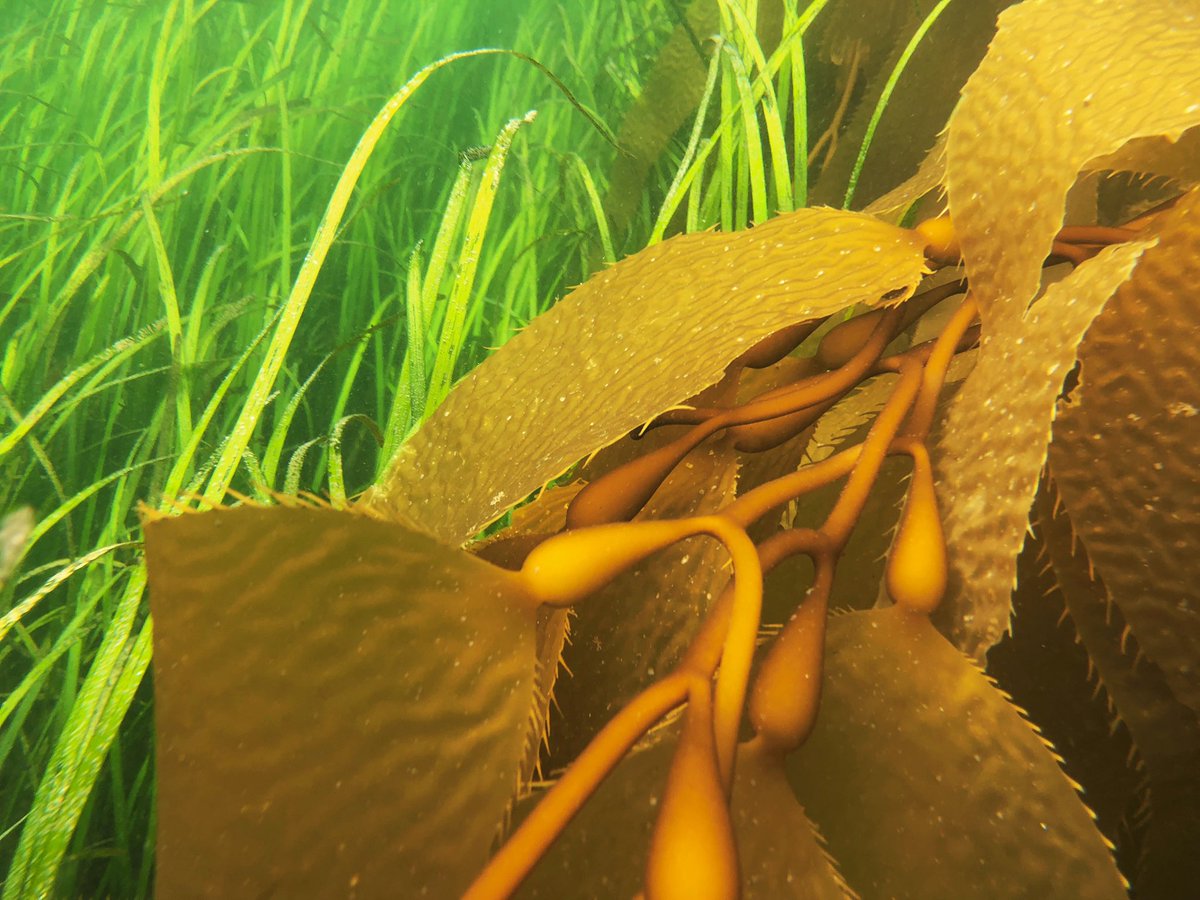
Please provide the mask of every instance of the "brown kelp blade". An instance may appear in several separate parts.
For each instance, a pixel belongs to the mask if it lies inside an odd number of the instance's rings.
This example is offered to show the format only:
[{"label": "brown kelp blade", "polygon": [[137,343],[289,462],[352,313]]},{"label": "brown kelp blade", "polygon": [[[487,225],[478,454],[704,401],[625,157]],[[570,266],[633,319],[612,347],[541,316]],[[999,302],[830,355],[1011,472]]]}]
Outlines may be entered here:
[{"label": "brown kelp blade", "polygon": [[[540,777],[543,748],[549,743],[551,709],[562,668],[562,653],[569,640],[571,611],[567,608],[544,606],[538,610],[535,642],[536,656],[534,708],[519,776],[519,793],[526,793],[533,778]],[[545,537],[563,529],[565,523],[567,506],[582,487],[582,482],[548,488],[527,504],[514,511],[510,526],[489,540],[477,542],[470,547],[470,551],[481,558],[510,570],[519,570],[530,550]]]},{"label": "brown kelp blade", "polygon": [[1200,19],[1173,0],[1102,2],[1095,0],[1026,0],[1000,14],[998,31],[982,63],[968,81],[948,125],[947,190],[972,289],[980,303],[985,329],[992,319],[1020,317],[1038,288],[1041,265],[1062,222],[1065,199],[1079,172],[1094,158],[1111,154],[1131,139],[1161,135],[1176,138],[1200,121]]},{"label": "brown kelp blade", "polygon": [[[516,895],[521,898],[595,897],[599,900],[625,900],[642,890],[650,839],[676,742],[676,729],[670,728],[652,746],[625,757],[563,834]],[[756,756],[740,755],[731,806],[742,877],[742,896],[748,900],[773,900],[779,898],[838,900],[852,895],[823,851],[817,831],[805,817],[781,771]]]},{"label": "brown kelp blade", "polygon": [[840,615],[829,622],[824,691],[817,727],[807,743],[788,760],[788,773],[808,816],[817,824],[849,885],[865,897],[980,898],[1063,896],[1086,898],[1124,898],[1127,894],[1108,847],[1080,798],[1053,755],[1015,707],[923,618],[893,608]]},{"label": "brown kelp blade", "polygon": [[1039,531],[1073,627],[1108,698],[1112,712],[1129,729],[1140,765],[1139,781],[1145,794],[1146,813],[1138,824],[1138,863],[1131,875],[1136,897],[1185,897],[1200,880],[1200,859],[1195,852],[1200,843],[1200,717],[1177,699],[1161,668],[1144,658],[1136,636],[1129,634],[1124,618],[1096,574],[1066,510],[1056,497],[1039,498]]},{"label": "brown kelp blade", "polygon": [[155,639],[158,805],[157,896],[353,896],[458,895],[482,863],[515,787],[533,701],[535,612],[509,576],[493,566],[391,523],[329,509],[244,507],[149,520],[145,529]]},{"label": "brown kelp blade", "polygon": [[1095,320],[1080,347],[1080,383],[1060,409],[1050,453],[1051,465],[1065,504],[1090,557],[1148,657],[1158,664],[1181,702],[1200,713],[1200,556],[1195,545],[1200,532],[1200,349],[1200,309],[1195,288],[1200,282],[1200,191],[1193,191],[1160,218],[1157,245],[1146,251],[1134,273]]},{"label": "brown kelp blade", "polygon": [[951,595],[938,620],[961,648],[978,656],[1006,630],[1015,565],[1045,455],[1054,396],[1074,361],[1075,344],[1105,301],[1103,280],[1112,292],[1120,282],[1121,261],[1096,258],[1086,265],[1104,264],[1110,272],[1074,273],[1081,282],[1070,289],[1054,286],[1029,310],[1039,286],[1042,264],[1062,223],[1066,194],[1091,161],[1111,155],[1129,141],[1162,135],[1175,140],[1200,121],[1200,19],[1180,15],[1178,4],[1162,0],[1141,3],[1029,0],[1001,13],[997,35],[980,67],[969,80],[947,128],[946,177],[949,205],[972,291],[981,307],[983,337],[979,365],[953,404],[936,461],[952,569]]},{"label": "brown kelp blade", "polygon": [[410,521],[417,521],[451,544],[462,542],[502,512],[575,462],[719,380],[726,365],[762,338],[786,326],[842,310],[856,303],[897,302],[912,293],[925,268],[922,241],[914,234],[865,215],[825,209],[807,209],[784,215],[742,232],[684,234],[648,248],[594,276],[530,325],[455,386],[441,407],[400,450],[369,500]]},{"label": "brown kelp blade", "polygon": [[1148,242],[1137,242],[1108,249],[1047,289],[1025,319],[1005,319],[983,343],[974,369],[948,408],[941,440],[933,453],[951,573],[949,593],[934,619],[959,648],[978,658],[1008,629],[1016,565],[1049,444],[1057,396],[1075,360],[1078,343],[1094,317],[1130,273]]}]

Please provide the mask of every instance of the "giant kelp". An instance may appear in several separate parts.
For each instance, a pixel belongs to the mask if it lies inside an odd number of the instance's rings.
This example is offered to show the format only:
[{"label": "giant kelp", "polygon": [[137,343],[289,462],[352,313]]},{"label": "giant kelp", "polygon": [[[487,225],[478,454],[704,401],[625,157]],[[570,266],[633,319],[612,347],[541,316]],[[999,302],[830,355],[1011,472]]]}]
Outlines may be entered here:
[{"label": "giant kelp", "polygon": [[[161,888],[215,895],[296,891],[319,873],[330,890],[375,897],[406,889],[480,897],[574,893],[664,896],[1055,896],[1122,897],[1127,884],[1061,760],[977,666],[1007,628],[1017,560],[1048,459],[1065,501],[1042,515],[1045,552],[1071,607],[1081,601],[1078,628],[1137,744],[1144,740],[1150,802],[1186,780],[1197,728],[1186,675],[1197,663],[1194,597],[1181,551],[1199,494],[1180,444],[1198,399],[1194,381],[1169,373],[1191,357],[1142,320],[1189,322],[1200,204],[1183,160],[1173,202],[1116,222],[1063,223],[1067,194],[1096,158],[1151,174],[1156,153],[1118,151],[1156,136],[1183,143],[1200,121],[1200,23],[1171,3],[1029,1],[1006,11],[928,166],[946,188],[946,213],[907,230],[861,213],[808,208],[740,232],[675,236],[594,276],[461,381],[362,501],[343,509],[254,506],[154,518],[146,526],[152,597],[159,632]],[[836,571],[861,564],[849,542],[854,529],[889,528],[867,503],[890,484],[905,495],[879,589],[842,616],[829,611]],[[612,614],[580,616],[571,640],[597,647],[608,666],[582,670],[562,714],[594,739],[558,752],[547,705],[568,607],[608,604]],[[1196,832],[1191,792],[1152,829],[1130,876],[1148,897],[1187,877],[1176,837]],[[1159,678],[1128,672],[1095,615],[1095,603],[1113,602]],[[587,483],[548,489],[485,545],[468,543],[478,530],[564,472]],[[531,755],[544,740],[566,771],[535,792]],[[1151,491],[1174,491],[1178,508],[1159,513],[1151,496],[1116,528],[1106,516]],[[1112,449],[1093,439],[1110,409],[1137,417]],[[840,483],[828,508],[804,519],[788,508]],[[1149,480],[1123,478],[1130,447],[1156,472]],[[763,608],[790,607],[760,638]],[[793,558],[808,557],[812,575],[797,585]],[[906,486],[885,466],[900,459],[912,472]],[[1081,577],[1076,539],[1096,569]],[[720,545],[732,563],[731,580],[720,573]],[[1152,351],[1167,374],[1143,368]],[[971,372],[950,386],[951,365]]]}]

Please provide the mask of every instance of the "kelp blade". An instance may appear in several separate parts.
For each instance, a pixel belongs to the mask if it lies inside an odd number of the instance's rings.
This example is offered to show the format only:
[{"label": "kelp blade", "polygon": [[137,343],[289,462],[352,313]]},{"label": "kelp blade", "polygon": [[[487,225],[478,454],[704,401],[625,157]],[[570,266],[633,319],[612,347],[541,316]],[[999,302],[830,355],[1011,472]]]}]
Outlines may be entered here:
[{"label": "kelp blade", "polygon": [[1134,896],[1150,898],[1183,897],[1200,881],[1200,858],[1194,850],[1200,843],[1200,718],[1176,698],[1161,669],[1145,658],[1136,637],[1130,638],[1125,620],[1100,582],[1058,494],[1039,497],[1039,534],[1077,637],[1087,649],[1087,657],[1107,696],[1113,716],[1129,730],[1140,763],[1136,778],[1148,814],[1138,822],[1139,857],[1131,874]]},{"label": "kelp blade", "polygon": [[788,325],[843,310],[856,303],[897,302],[911,294],[925,269],[922,244],[915,234],[862,214],[807,208],[778,217],[751,229],[727,234],[709,232],[679,236],[646,249],[597,274],[532,323],[454,387],[444,403],[398,453],[369,500],[406,521],[419,522],[448,543],[458,543],[581,458],[716,382],[729,362],[760,339]]},{"label": "kelp blade", "polygon": [[1061,404],[1050,453],[1051,469],[1087,552],[1146,655],[1159,666],[1180,701],[1200,713],[1200,561],[1194,542],[1200,531],[1200,447],[1196,440],[1200,423],[1200,346],[1195,339],[1200,323],[1195,287],[1200,280],[1200,191],[1192,191],[1159,222],[1158,244],[1146,251],[1133,275],[1092,324],[1080,348],[1081,379],[1069,402]]},{"label": "kelp blade", "polygon": [[997,34],[980,66],[970,78],[948,125],[946,186],[972,289],[981,306],[985,327],[993,318],[1018,319],[1038,288],[1041,265],[1062,222],[1066,195],[1089,160],[1114,153],[1130,139],[1164,135],[1175,139],[1200,120],[1200,15],[1174,0],[1028,0],[1001,13]]},{"label": "kelp blade", "polygon": [[328,509],[243,507],[148,521],[146,539],[155,640],[158,795],[157,896],[169,897],[347,896],[392,897],[398,890],[447,896],[461,892],[482,863],[515,786],[533,701],[533,610],[505,574],[486,563],[389,523]]},{"label": "kelp blade", "polygon": [[958,647],[978,659],[1007,630],[1017,562],[1050,440],[1056,400],[1076,358],[1077,347],[1091,321],[1133,269],[1150,240],[1110,247],[1049,287],[1024,319],[1004,319],[982,344],[976,366],[949,406],[941,438],[933,454],[950,564],[950,584],[946,600],[934,619]]},{"label": "kelp blade", "polygon": [[891,609],[844,614],[830,620],[821,712],[813,736],[788,762],[789,775],[808,816],[817,824],[849,885],[865,897],[963,898],[1048,897],[1068,895],[1079,898],[1126,898],[1125,888],[1108,848],[1076,791],[1041,738],[987,678],[935,631],[926,618]]},{"label": "kelp blade", "polygon": [[1065,200],[1080,171],[1130,142],[1161,135],[1177,140],[1200,121],[1200,19],[1167,0],[1139,3],[1087,0],[1029,0],[1001,13],[997,34],[983,62],[969,80],[947,128],[945,184],[972,291],[982,310],[982,347],[978,367],[952,405],[936,462],[952,570],[950,602],[943,606],[938,621],[959,647],[978,657],[1007,629],[1016,563],[1048,443],[1054,400],[1074,360],[1079,338],[1122,280],[1122,263],[1112,256],[1089,260],[1070,277],[1071,287],[1053,286],[1030,308],[1040,285],[1043,262],[1063,221]]}]

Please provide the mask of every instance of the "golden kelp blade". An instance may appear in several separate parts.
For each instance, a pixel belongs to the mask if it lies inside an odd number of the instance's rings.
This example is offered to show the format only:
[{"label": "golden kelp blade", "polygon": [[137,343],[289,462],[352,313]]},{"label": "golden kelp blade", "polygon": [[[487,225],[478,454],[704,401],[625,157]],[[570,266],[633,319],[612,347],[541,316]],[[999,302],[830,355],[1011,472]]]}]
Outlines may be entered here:
[{"label": "golden kelp blade", "polygon": [[1147,656],[1159,666],[1181,702],[1200,713],[1200,558],[1196,544],[1200,534],[1200,335],[1200,191],[1193,191],[1162,217],[1158,245],[1147,250],[1134,273],[1091,326],[1080,348],[1081,381],[1056,421],[1050,459],[1054,476],[1087,552]]},{"label": "golden kelp blade", "polygon": [[[554,900],[571,897],[626,900],[642,890],[650,839],[675,745],[676,729],[670,728],[650,747],[625,758],[571,823],[516,896]],[[739,754],[732,809],[745,900],[839,900],[852,895],[821,848],[819,836],[798,805],[783,774],[761,758]]]},{"label": "golden kelp blade", "polygon": [[1001,13],[997,35],[981,65],[970,78],[948,126],[947,187],[971,287],[980,304],[985,330],[992,319],[1020,317],[1037,290],[1042,263],[1061,224],[1066,194],[1089,159],[1112,153],[1129,139],[1158,135],[1176,136],[1200,122],[1200,19],[1192,5],[1168,0],[1029,0]]},{"label": "golden kelp blade", "polygon": [[244,507],[149,521],[145,530],[155,637],[158,803],[157,896],[165,897],[353,896],[357,898],[459,894],[482,864],[516,782],[533,695],[533,609],[503,571],[390,523],[326,509]]},{"label": "golden kelp blade", "polygon": [[1192,127],[1176,139],[1159,136],[1132,140],[1115,153],[1092,161],[1088,166],[1089,170],[1143,173],[1149,173],[1169,179],[1177,185],[1184,188],[1192,187],[1200,183],[1200,127]]},{"label": "golden kelp blade", "polygon": [[1093,568],[1058,497],[1039,496],[1038,526],[1055,578],[1074,627],[1116,714],[1134,740],[1148,815],[1140,817],[1138,866],[1131,876],[1135,897],[1185,897],[1200,880],[1200,857],[1195,852],[1200,843],[1200,721],[1195,712],[1177,700],[1159,667],[1140,657],[1141,646],[1125,632],[1126,623],[1094,575]]},{"label": "golden kelp blade", "polygon": [[950,589],[934,620],[959,648],[978,658],[1007,631],[1016,566],[1051,433],[1056,397],[1075,360],[1077,346],[1090,322],[1130,273],[1148,242],[1133,242],[1108,249],[1075,269],[1063,280],[1050,286],[1024,319],[1005,319],[982,345],[977,364],[950,405],[934,460],[950,565]]},{"label": "golden kelp blade", "polygon": [[808,209],[781,216],[743,232],[686,234],[646,249],[594,276],[521,332],[458,384],[440,407],[399,452],[370,500],[413,521],[419,521],[448,543],[460,543],[531,491],[561,473],[570,464],[718,381],[728,363],[762,338],[787,325],[842,310],[857,302],[897,301],[911,294],[925,267],[922,245],[916,235],[864,215],[824,209]]},{"label": "golden kelp blade", "polygon": [[[889,221],[899,221],[917,201],[944,186],[946,163],[945,155],[946,135],[943,131],[923,158],[915,174],[866,206],[863,211]],[[930,216],[944,211],[944,202],[931,204],[934,208]]]},{"label": "golden kelp blade", "polygon": [[839,615],[829,622],[824,691],[820,715],[813,736],[788,762],[789,775],[808,816],[817,824],[849,885],[865,897],[977,898],[1031,897],[1126,898],[1126,892],[1107,845],[1054,756],[1016,709],[984,676],[934,630],[926,618],[888,609]]}]

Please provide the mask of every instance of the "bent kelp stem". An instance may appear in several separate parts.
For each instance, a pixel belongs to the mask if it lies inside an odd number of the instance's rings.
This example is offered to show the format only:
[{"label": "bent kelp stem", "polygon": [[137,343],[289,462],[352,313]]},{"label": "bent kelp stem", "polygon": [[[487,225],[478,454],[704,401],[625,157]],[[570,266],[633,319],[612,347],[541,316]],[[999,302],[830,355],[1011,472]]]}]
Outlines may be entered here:
[{"label": "bent kelp stem", "polygon": [[[692,732],[681,744],[673,769],[686,773],[673,801],[663,809],[690,809],[689,791],[721,797],[722,810],[732,783],[734,756],[760,618],[762,598],[762,574],[756,549],[741,527],[716,515],[679,520],[610,524],[564,532],[545,541],[532,550],[515,577],[536,603],[566,607],[592,594],[639,560],[682,539],[704,533],[719,539],[729,550],[733,565],[733,599],[727,615],[718,622],[720,656],[688,656],[677,670],[641,693],[603,728],[485,867],[464,896],[476,899],[510,896],[598,786],[648,729],[687,698],[706,698],[695,709],[689,708]],[[670,815],[656,830],[668,847],[689,841],[675,832],[682,827],[691,834],[688,815]],[[696,778],[710,771],[711,783],[696,785]],[[715,688],[710,685],[718,660],[722,664]],[[712,746],[712,766],[705,764],[708,744]]]},{"label": "bent kelp stem", "polygon": [[513,893],[611,771],[650,728],[688,698],[690,682],[700,676],[687,671],[677,671],[648,687],[607,723],[501,847],[464,894],[464,900],[497,900]]},{"label": "bent kelp stem", "polygon": [[854,387],[869,373],[894,335],[901,314],[895,309],[881,311],[863,345],[847,362],[835,371],[803,379],[794,384],[770,391],[744,405],[719,411],[701,421],[675,441],[602,475],[579,492],[568,507],[567,526],[573,528],[630,520],[642,508],[679,462],[705,439],[721,429],[789,416],[838,397]]}]

